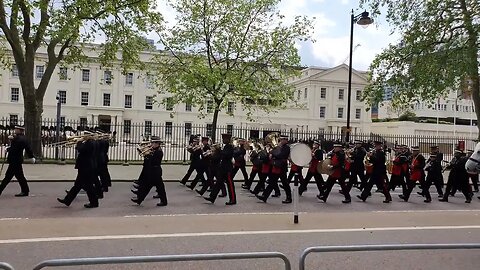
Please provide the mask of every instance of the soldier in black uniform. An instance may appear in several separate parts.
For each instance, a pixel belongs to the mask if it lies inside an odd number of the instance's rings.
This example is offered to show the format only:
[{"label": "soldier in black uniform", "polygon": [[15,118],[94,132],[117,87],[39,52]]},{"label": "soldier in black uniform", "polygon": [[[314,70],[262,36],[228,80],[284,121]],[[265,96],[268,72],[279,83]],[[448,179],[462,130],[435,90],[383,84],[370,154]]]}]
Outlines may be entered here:
[{"label": "soldier in black uniform", "polygon": [[234,152],[233,156],[234,160],[234,167],[232,172],[232,176],[233,180],[239,169],[242,173],[244,179],[244,183],[242,186],[246,185],[248,182],[248,174],[246,170],[246,162],[245,157],[246,153],[245,144],[245,140],[240,138],[238,140],[238,146],[234,148]]},{"label": "soldier in black uniform", "polygon": [[470,203],[472,196],[471,188],[468,182],[468,173],[466,170],[465,165],[468,159],[464,154],[462,150],[457,149],[455,152],[454,157],[447,167],[447,169],[451,169],[448,178],[446,189],[443,198],[439,199],[439,201],[448,202],[448,197],[453,187],[455,186],[461,190],[464,195],[466,199],[465,203]]},{"label": "soldier in black uniform", "polygon": [[156,206],[166,206],[168,203],[164,183],[163,183],[161,162],[163,158],[163,152],[160,146],[161,142],[160,138],[156,136],[151,136],[151,148],[149,152],[145,154],[144,171],[143,170],[144,176],[141,181],[138,190],[137,194],[137,198],[130,199],[131,201],[140,205],[153,187],[155,186],[159,197],[160,201]]},{"label": "soldier in black uniform", "polygon": [[365,202],[367,198],[371,192],[372,187],[376,184],[377,186],[382,188],[385,198],[384,203],[388,203],[392,201],[387,185],[385,181],[386,169],[386,156],[383,150],[383,143],[379,141],[375,141],[375,149],[370,153],[368,158],[373,165],[373,170],[370,178],[367,184],[362,191],[361,195],[357,195],[358,198]]},{"label": "soldier in black uniform", "polygon": [[192,135],[190,138],[189,145],[186,150],[190,153],[190,164],[188,169],[185,175],[180,182],[182,185],[186,185],[186,184],[190,177],[193,172],[193,171],[197,170],[198,166],[198,160],[199,162],[201,152],[199,151],[195,151],[196,148],[198,148],[199,140],[199,135]]},{"label": "soldier in black uniform", "polygon": [[288,163],[288,159],[290,154],[290,148],[287,143],[288,143],[288,137],[284,136],[281,136],[278,145],[272,150],[271,154],[272,162],[272,166],[271,173],[269,177],[268,184],[264,191],[262,195],[256,195],[257,198],[265,202],[266,202],[272,191],[278,189],[278,179],[280,178],[284,189],[286,194],[286,199],[281,202],[287,204],[292,202],[292,197],[290,185],[287,178]]},{"label": "soldier in black uniform", "polygon": [[17,197],[23,197],[29,195],[29,189],[28,184],[23,172],[23,166],[22,168],[24,150],[29,158],[32,158],[34,164],[35,163],[35,159],[32,151],[29,144],[26,139],[25,135],[23,134],[24,128],[20,126],[15,126],[14,133],[15,131],[15,135],[9,136],[10,142],[10,147],[7,148],[7,157],[8,167],[5,173],[5,176],[3,180],[0,185],[0,195],[12,179],[15,176],[21,188],[21,192],[15,195]]},{"label": "soldier in black uniform", "polygon": [[347,190],[349,193],[353,185],[357,185],[358,181],[357,177],[359,177],[361,182],[361,186],[365,186],[367,182],[367,178],[365,176],[365,172],[364,159],[367,153],[363,145],[363,141],[356,140],[354,149],[351,153],[351,158],[353,161],[350,167],[350,176],[349,181],[347,186]]},{"label": "soldier in black uniform", "polygon": [[98,169],[97,167],[98,172],[98,176],[100,179],[101,184],[103,193],[104,192],[108,192],[109,187],[111,187],[111,179],[108,168],[108,164],[109,160],[108,153],[110,144],[109,142],[109,138],[101,138],[98,142]]},{"label": "soldier in black uniform", "polygon": [[196,169],[197,173],[190,185],[186,186],[192,190],[193,190],[200,181],[203,185],[207,185],[206,184],[205,174],[207,174],[207,180],[208,178],[208,170],[209,162],[208,157],[204,157],[204,153],[210,150],[209,142],[209,138],[207,137],[202,137],[201,142],[201,144],[193,150],[195,154],[195,155],[199,155],[199,158],[197,162],[196,160]]},{"label": "soldier in black uniform", "polygon": [[96,208],[99,204],[97,195],[94,188],[94,179],[97,177],[95,169],[96,165],[96,161],[93,157],[95,149],[94,141],[89,135],[85,135],[85,136],[81,141],[77,142],[76,146],[77,156],[75,166],[77,170],[77,176],[74,185],[68,192],[64,199],[56,198],[59,202],[68,206],[72,203],[81,189],[85,190],[89,199],[89,203],[84,205],[85,208]]},{"label": "soldier in black uniform", "polygon": [[260,157],[259,153],[261,150],[258,145],[253,146],[257,148],[253,149],[249,149],[251,150],[249,157],[252,164],[252,168],[247,182],[246,183],[242,185],[242,189],[245,189],[250,190],[252,184],[256,176],[256,175],[261,173],[262,161]]},{"label": "soldier in black uniform", "polygon": [[215,202],[216,198],[222,187],[226,182],[229,199],[230,200],[224,204],[229,205],[236,205],[236,197],[235,188],[233,180],[232,175],[233,166],[232,161],[234,149],[231,143],[231,134],[222,134],[222,139],[224,146],[220,153],[220,158],[221,158],[218,178],[211,192],[209,197],[204,199],[213,203]]},{"label": "soldier in black uniform", "polygon": [[[436,188],[439,197],[443,197],[443,188],[444,182],[441,163],[443,160],[443,154],[439,152],[438,146],[431,146],[431,153],[429,158],[426,163],[426,168],[427,174],[425,186],[426,189],[429,189],[432,184],[434,184]],[[424,195],[423,191],[418,193],[421,195]]]}]

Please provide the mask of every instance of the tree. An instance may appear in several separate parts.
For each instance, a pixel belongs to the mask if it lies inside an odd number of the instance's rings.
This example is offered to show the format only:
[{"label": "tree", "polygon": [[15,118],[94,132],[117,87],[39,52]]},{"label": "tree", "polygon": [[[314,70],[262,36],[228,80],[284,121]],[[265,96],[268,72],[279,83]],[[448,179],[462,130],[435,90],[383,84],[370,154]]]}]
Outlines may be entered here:
[{"label": "tree", "polygon": [[[31,141],[33,151],[37,156],[41,156],[41,117],[43,110],[43,100],[51,77],[57,65],[80,64],[88,59],[83,50],[85,43],[94,41],[99,38],[106,38],[105,42],[100,48],[98,60],[105,66],[111,66],[117,59],[117,53],[121,51],[121,62],[124,69],[138,64],[138,51],[147,48],[147,43],[142,34],[150,31],[157,30],[161,22],[161,17],[154,9],[153,1],[143,0],[65,0],[61,1],[45,0],[28,1],[24,0],[0,0],[0,26],[2,37],[0,41],[2,48],[9,46],[11,53],[1,52],[2,63],[8,67],[14,62],[18,70],[20,83],[24,100],[24,117],[27,138]],[[35,85],[35,75],[34,71],[36,56],[39,50],[44,50],[49,57],[39,83]]]},{"label": "tree", "polygon": [[157,72],[159,82],[164,93],[168,92],[176,103],[184,102],[196,106],[207,114],[213,111],[212,138],[214,142],[219,112],[231,102],[242,101],[248,117],[258,108],[269,112],[285,103],[293,94],[293,88],[287,84],[287,79],[296,73],[301,60],[294,42],[308,40],[312,21],[304,17],[296,17],[293,23],[287,25],[284,16],[280,15],[277,9],[279,0],[169,0],[169,5],[177,12],[176,25],[158,34],[167,54],[159,56],[153,69]]},{"label": "tree", "polygon": [[388,22],[394,29],[402,34],[402,41],[398,44],[391,45],[374,59],[370,68],[371,74],[370,83],[366,89],[364,99],[372,105],[380,100],[383,94],[383,88],[388,85],[393,86],[397,89],[393,97],[393,104],[397,106],[405,105],[417,100],[433,101],[450,91],[458,89],[470,91],[474,102],[477,119],[480,119],[479,71],[480,33],[480,2],[476,0],[433,0],[429,1],[417,0],[390,1],[385,0],[361,0],[363,6],[369,5],[375,15],[379,15],[380,11],[386,9],[386,17]]}]

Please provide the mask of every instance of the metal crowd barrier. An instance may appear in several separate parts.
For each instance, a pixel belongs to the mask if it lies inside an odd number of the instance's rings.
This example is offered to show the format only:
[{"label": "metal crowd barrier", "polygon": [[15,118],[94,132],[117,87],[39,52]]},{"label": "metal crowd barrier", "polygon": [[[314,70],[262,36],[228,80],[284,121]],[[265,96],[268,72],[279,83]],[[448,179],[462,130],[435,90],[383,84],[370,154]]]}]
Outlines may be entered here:
[{"label": "metal crowd barrier", "polygon": [[279,258],[283,260],[285,266],[285,270],[291,270],[291,264],[287,257],[283,253],[277,252],[252,252],[248,253],[228,253],[206,254],[167,255],[149,256],[110,257],[88,258],[64,259],[56,259],[43,261],[35,266],[32,270],[38,270],[47,267],[71,266],[88,265],[122,264],[141,263],[168,262],[191,261],[229,260],[242,259],[276,258]]},{"label": "metal crowd barrier", "polygon": [[2,262],[0,262],[0,269],[7,270],[14,270],[14,269],[10,264]]},{"label": "metal crowd barrier", "polygon": [[299,270],[305,270],[305,262],[307,255],[311,253],[344,252],[369,251],[387,251],[410,250],[447,250],[470,249],[480,249],[480,243],[467,243],[465,244],[403,244],[381,245],[363,245],[341,246],[333,246],[311,247],[308,248],[303,251],[300,257]]}]

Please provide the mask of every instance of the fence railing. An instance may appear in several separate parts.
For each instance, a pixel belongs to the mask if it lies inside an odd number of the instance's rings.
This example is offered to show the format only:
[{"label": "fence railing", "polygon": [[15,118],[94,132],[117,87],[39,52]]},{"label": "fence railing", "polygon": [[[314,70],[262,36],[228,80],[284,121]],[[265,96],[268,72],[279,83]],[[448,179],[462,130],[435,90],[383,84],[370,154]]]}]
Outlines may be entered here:
[{"label": "fence railing", "polygon": [[7,270],[14,270],[14,269],[10,264],[2,262],[0,262],[0,269]]},{"label": "fence railing", "polygon": [[382,245],[363,245],[341,246],[330,246],[310,247],[304,250],[300,256],[299,266],[299,270],[305,270],[305,265],[306,257],[311,253],[317,253],[346,252],[369,251],[379,251],[420,250],[442,250],[475,249],[480,249],[480,243],[474,243],[470,244],[466,243],[467,244],[404,244]]},{"label": "fence railing", "polygon": [[38,270],[47,267],[73,266],[86,265],[124,264],[141,263],[173,262],[188,261],[200,261],[223,260],[233,260],[256,259],[281,258],[284,264],[285,270],[291,270],[291,264],[287,257],[283,253],[277,252],[252,252],[248,253],[228,253],[206,254],[169,255],[149,256],[114,257],[87,258],[65,259],[57,259],[44,261],[36,265],[32,270]]},{"label": "fence railing", "polygon": [[[82,129],[99,127],[112,134],[111,146],[109,150],[109,158],[113,161],[142,161],[136,150],[138,143],[149,139],[153,135],[161,137],[165,144],[163,148],[165,161],[189,161],[189,154],[185,149],[192,135],[212,136],[212,126],[187,123],[183,124],[125,123],[120,124],[116,123],[91,123],[76,121],[63,121],[59,140],[65,140],[70,136],[80,135]],[[446,160],[452,159],[455,147],[461,145],[466,149],[473,149],[476,143],[475,138],[457,137],[444,137],[396,134],[392,135],[376,134],[370,133],[366,134],[353,132],[350,136],[351,140],[361,140],[367,142],[377,140],[384,142],[387,148],[392,148],[396,145],[419,146],[423,154],[428,155],[431,146],[438,145]],[[334,140],[342,140],[345,134],[338,132],[325,132],[320,130],[294,129],[282,129],[276,130],[260,128],[236,127],[229,125],[225,126],[218,126],[216,130],[216,138],[221,138],[220,134],[227,133],[233,136],[248,139],[261,139],[271,132],[278,132],[289,137],[291,141],[303,141],[310,142],[314,140],[320,140],[323,150],[328,151],[332,148]],[[45,159],[55,159],[57,149],[59,159],[75,159],[75,147],[65,148],[50,146],[57,140],[56,133],[56,119],[44,119],[42,123],[42,154]],[[14,132],[11,120],[3,118],[0,122],[0,144],[4,145],[8,144],[8,136]],[[19,119],[16,123],[22,125],[23,121]]]}]

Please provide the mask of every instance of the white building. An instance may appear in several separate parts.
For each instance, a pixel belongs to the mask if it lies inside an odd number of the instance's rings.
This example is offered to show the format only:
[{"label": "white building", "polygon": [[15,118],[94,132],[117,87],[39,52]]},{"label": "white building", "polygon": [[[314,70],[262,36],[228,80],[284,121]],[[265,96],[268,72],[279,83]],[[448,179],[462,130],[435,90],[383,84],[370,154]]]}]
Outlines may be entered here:
[{"label": "white building", "polygon": [[[43,118],[56,119],[56,95],[58,94],[62,103],[61,120],[76,120],[82,125],[89,123],[97,123],[104,127],[125,127],[121,134],[130,135],[127,127],[137,123],[148,127],[156,124],[168,126],[184,125],[187,129],[193,125],[204,125],[208,128],[212,118],[211,114],[199,119],[199,113],[196,108],[188,104],[179,104],[169,107],[155,103],[154,100],[160,100],[167,96],[155,96],[157,91],[144,72],[133,70],[123,75],[119,68],[108,69],[103,67],[98,63],[83,63],[83,67],[75,69],[58,66],[51,79],[44,100],[44,109]],[[219,113],[218,126],[225,126],[229,129],[238,128],[254,130],[260,128],[273,130],[298,129],[304,132],[311,131],[340,132],[346,124],[348,65],[342,65],[332,68],[323,68],[311,67],[302,71],[302,75],[288,81],[296,88],[296,97],[302,106],[287,106],[288,109],[269,114],[259,111],[254,114],[254,122],[248,121],[241,103],[228,104],[228,110],[233,113],[233,117],[224,112]],[[8,118],[13,122],[23,117],[24,107],[17,70],[14,66],[11,70],[2,69],[0,88],[0,118]],[[364,103],[359,100],[367,82],[364,73],[353,71],[352,89],[351,120],[352,132],[366,133],[370,132],[371,118]],[[35,72],[37,86],[44,72],[47,55],[41,52],[37,56]],[[151,58],[153,52],[143,52],[140,58],[146,61]]]}]

